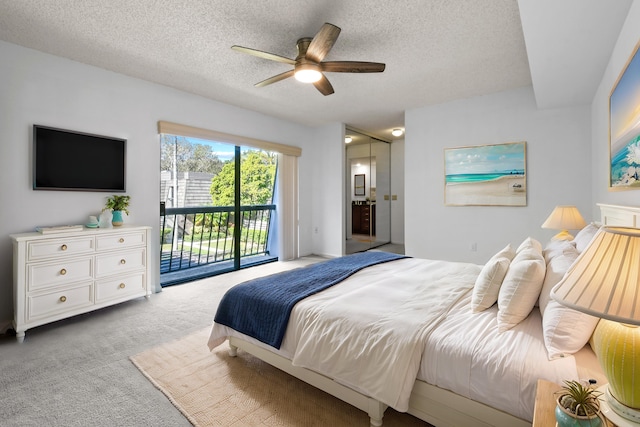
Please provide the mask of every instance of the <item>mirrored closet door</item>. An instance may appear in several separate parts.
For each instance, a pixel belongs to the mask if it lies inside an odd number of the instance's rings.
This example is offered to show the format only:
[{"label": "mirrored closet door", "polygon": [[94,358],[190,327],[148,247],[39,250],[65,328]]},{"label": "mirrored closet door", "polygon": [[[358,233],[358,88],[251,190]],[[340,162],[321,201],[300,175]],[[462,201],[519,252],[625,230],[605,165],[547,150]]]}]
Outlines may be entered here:
[{"label": "mirrored closet door", "polygon": [[346,211],[346,243],[345,252],[348,254],[362,251],[389,243],[391,226],[390,215],[390,144],[386,142],[347,128],[345,133],[346,165],[345,201]]}]

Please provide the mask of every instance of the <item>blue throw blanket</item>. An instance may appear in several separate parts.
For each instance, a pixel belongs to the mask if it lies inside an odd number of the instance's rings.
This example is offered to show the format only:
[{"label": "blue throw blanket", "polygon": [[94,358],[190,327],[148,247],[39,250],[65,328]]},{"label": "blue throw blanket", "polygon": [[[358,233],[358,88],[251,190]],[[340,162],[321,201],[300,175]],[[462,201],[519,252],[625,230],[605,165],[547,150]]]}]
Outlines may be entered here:
[{"label": "blue throw blanket", "polygon": [[224,295],[217,311],[214,321],[257,339],[262,342],[279,349],[282,342],[293,306],[301,300],[336,284],[360,270],[369,266],[403,258],[406,256],[383,252],[364,252],[325,261],[305,267],[287,271],[256,279],[234,286]]}]

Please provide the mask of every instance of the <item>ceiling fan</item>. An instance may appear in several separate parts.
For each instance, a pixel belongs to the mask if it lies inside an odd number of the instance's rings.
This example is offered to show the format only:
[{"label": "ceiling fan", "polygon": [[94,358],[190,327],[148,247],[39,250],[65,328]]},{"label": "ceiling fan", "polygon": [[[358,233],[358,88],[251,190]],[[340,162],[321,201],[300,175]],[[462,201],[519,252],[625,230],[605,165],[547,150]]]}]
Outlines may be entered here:
[{"label": "ceiling fan", "polygon": [[236,45],[232,46],[234,50],[266,59],[293,65],[293,69],[274,76],[255,84],[256,87],[262,87],[285,79],[294,76],[299,81],[313,84],[325,96],[334,93],[334,89],[322,72],[362,73],[383,72],[385,68],[385,63],[353,61],[332,61],[322,62],[333,46],[339,36],[341,29],[333,24],[325,23],[320,30],[313,38],[306,37],[297,40],[297,55],[295,60],[278,55],[254,49]]}]

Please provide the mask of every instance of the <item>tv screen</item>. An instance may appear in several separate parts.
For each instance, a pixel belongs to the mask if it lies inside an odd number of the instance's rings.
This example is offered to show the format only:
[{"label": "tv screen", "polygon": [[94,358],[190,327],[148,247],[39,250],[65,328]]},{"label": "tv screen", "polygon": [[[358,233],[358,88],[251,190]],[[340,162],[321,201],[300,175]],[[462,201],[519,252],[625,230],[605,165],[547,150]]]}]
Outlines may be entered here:
[{"label": "tv screen", "polygon": [[88,134],[42,126],[34,124],[33,131],[33,189],[38,190],[65,190],[88,191],[125,192],[125,176],[126,140],[122,139]]}]

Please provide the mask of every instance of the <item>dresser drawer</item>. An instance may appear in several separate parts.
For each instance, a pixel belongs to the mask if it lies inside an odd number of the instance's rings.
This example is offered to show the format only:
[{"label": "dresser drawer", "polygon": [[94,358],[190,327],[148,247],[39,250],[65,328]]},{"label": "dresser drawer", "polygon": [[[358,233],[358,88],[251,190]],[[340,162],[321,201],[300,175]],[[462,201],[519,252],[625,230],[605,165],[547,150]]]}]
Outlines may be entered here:
[{"label": "dresser drawer", "polygon": [[31,320],[40,317],[60,313],[64,313],[79,308],[93,305],[93,286],[91,282],[76,285],[41,294],[31,295],[27,298],[28,304],[28,319]]},{"label": "dresser drawer", "polygon": [[96,237],[96,247],[98,251],[101,251],[117,249],[121,249],[144,245],[146,233],[142,231],[135,232],[125,232],[99,236]]},{"label": "dresser drawer", "polygon": [[90,237],[62,238],[31,242],[27,243],[27,260],[31,261],[54,257],[58,258],[63,257],[91,253],[94,251],[94,239],[91,235]]},{"label": "dresser drawer", "polygon": [[27,291],[32,293],[32,291],[63,284],[92,279],[92,257],[78,258],[66,260],[62,259],[53,263],[39,263],[27,264]]},{"label": "dresser drawer", "polygon": [[134,271],[144,270],[146,263],[146,252],[144,248],[138,248],[140,249],[119,252],[115,253],[98,255],[96,258],[96,268],[95,277],[99,278],[116,274],[121,274]]},{"label": "dresser drawer", "polygon": [[97,281],[95,287],[95,300],[97,304],[107,300],[123,298],[136,294],[142,295],[146,292],[145,288],[144,273],[140,273],[134,275],[116,278],[111,280],[105,280]]}]

